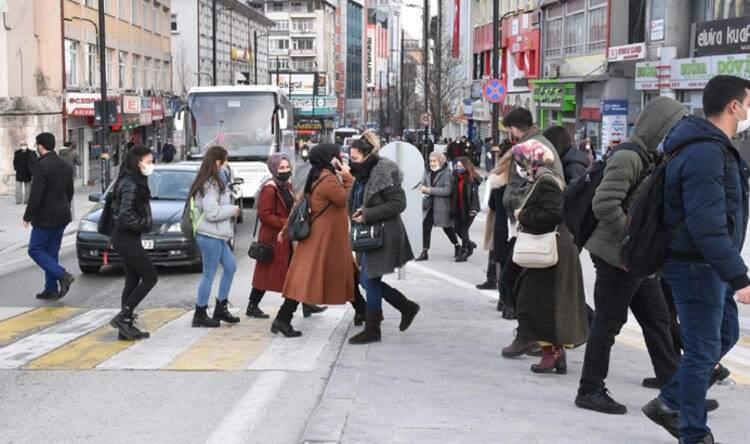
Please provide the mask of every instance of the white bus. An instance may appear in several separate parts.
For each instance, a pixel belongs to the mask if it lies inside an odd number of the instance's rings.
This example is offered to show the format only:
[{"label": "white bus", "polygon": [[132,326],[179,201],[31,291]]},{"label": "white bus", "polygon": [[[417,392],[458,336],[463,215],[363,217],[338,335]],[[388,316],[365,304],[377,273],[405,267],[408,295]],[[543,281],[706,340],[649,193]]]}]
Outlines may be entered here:
[{"label": "white bus", "polygon": [[333,135],[333,142],[339,145],[343,146],[345,139],[360,135],[360,131],[356,129],[352,128],[348,128],[342,127],[343,128],[338,128],[334,130]]},{"label": "white bus", "polygon": [[241,198],[254,198],[263,179],[270,175],[266,163],[270,155],[277,152],[284,152],[294,159],[294,143],[295,139],[292,104],[282,90],[273,86],[238,86],[217,86],[195,87],[189,91],[186,106],[181,109],[175,120],[175,129],[184,131],[184,140],[187,157],[191,160],[200,160],[204,152],[213,145],[220,145],[228,150],[230,165],[234,177],[240,178],[245,182],[240,186]]}]

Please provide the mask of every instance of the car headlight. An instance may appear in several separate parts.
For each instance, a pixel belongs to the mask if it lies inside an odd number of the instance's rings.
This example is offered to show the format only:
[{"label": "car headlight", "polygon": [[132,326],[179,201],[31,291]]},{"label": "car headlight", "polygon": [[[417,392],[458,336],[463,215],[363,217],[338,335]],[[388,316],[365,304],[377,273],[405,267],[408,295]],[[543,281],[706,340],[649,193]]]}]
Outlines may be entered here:
[{"label": "car headlight", "polygon": [[78,229],[79,232],[97,232],[98,230],[98,224],[95,222],[88,220],[84,219],[80,221]]},{"label": "car headlight", "polygon": [[170,225],[167,231],[169,233],[181,233],[181,224],[179,223],[175,223],[171,225]]}]

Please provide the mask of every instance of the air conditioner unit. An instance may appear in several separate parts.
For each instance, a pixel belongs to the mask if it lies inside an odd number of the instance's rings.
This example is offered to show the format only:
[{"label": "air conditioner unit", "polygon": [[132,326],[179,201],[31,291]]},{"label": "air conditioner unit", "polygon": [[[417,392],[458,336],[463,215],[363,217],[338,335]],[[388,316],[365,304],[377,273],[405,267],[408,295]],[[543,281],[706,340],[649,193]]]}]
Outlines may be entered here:
[{"label": "air conditioner unit", "polygon": [[551,63],[547,63],[549,64],[545,64],[544,71],[544,77],[547,78],[558,78],[560,75],[560,66],[559,64]]}]

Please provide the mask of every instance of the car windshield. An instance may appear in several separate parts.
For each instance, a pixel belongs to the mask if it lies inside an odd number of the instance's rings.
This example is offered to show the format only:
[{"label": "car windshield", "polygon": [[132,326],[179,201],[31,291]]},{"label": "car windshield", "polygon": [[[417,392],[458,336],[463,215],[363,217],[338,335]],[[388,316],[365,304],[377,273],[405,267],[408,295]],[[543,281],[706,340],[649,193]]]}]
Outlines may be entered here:
[{"label": "car windshield", "polygon": [[197,174],[197,171],[160,170],[156,170],[149,176],[148,181],[152,199],[157,200],[177,200],[182,201],[186,200],[191,186]]},{"label": "car windshield", "polygon": [[245,93],[229,92],[227,93],[199,93],[191,96],[189,104],[193,119],[194,137],[193,143],[197,145],[194,149],[201,154],[214,145],[220,145],[227,149],[231,158],[266,157],[271,153],[273,142],[272,121],[275,104],[273,93]]}]

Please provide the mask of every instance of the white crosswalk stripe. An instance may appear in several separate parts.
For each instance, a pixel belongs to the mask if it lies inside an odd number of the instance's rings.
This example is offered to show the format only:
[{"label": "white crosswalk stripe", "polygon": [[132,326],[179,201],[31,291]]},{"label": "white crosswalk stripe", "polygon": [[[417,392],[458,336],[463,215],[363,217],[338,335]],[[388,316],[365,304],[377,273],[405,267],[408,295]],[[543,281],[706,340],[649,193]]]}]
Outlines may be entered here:
[{"label": "white crosswalk stripe", "polygon": [[0,307],[0,321],[11,318],[31,310],[33,307]]},{"label": "white crosswalk stripe", "polygon": [[0,369],[15,369],[81,336],[86,334],[103,325],[118,312],[113,309],[98,309],[86,312],[73,318],[55,325],[35,334],[31,335],[0,349]]}]

